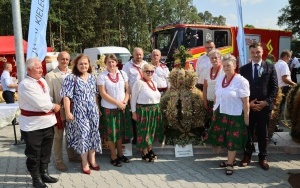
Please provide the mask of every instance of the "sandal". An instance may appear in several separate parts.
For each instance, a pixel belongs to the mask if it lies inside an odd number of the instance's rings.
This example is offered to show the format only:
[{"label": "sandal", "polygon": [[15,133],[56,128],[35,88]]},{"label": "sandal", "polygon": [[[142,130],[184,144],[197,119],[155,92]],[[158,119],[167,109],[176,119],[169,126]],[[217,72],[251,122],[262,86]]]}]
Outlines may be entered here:
[{"label": "sandal", "polygon": [[[226,162],[222,162],[219,164],[220,165],[218,166],[223,168],[227,166],[227,163]],[[237,161],[235,160],[232,165],[235,166],[237,165]]]},{"label": "sandal", "polygon": [[154,162],[153,158],[148,154],[150,153],[144,154],[142,152],[142,160],[146,162]]},{"label": "sandal", "polygon": [[232,164],[227,164],[227,166],[225,170],[227,176],[228,175],[232,175],[234,170],[234,168]]},{"label": "sandal", "polygon": [[119,161],[117,157],[115,160],[110,159],[112,160],[110,161],[112,165],[113,165],[117,167],[121,167],[122,165]]},{"label": "sandal", "polygon": [[150,150],[149,153],[149,154],[153,160],[157,159],[157,155],[152,151],[154,150]]},{"label": "sandal", "polygon": [[125,163],[130,163],[130,161],[126,156],[122,155],[121,157],[117,156],[119,161],[121,161]]}]

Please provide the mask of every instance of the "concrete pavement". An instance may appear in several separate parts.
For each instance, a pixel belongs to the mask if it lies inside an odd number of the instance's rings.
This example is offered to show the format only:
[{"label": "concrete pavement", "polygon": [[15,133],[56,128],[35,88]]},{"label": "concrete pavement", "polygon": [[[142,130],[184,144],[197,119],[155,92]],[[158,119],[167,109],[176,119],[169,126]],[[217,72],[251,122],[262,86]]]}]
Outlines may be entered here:
[{"label": "concrete pavement", "polygon": [[[139,152],[134,151],[134,155],[131,159],[131,163],[125,164],[120,168],[112,166],[109,161],[109,156],[106,150],[103,155],[97,154],[97,161],[101,167],[101,171],[92,171],[91,175],[82,174],[79,163],[67,163],[69,170],[63,173],[56,170],[54,166],[53,157],[49,167],[50,174],[59,178],[59,182],[48,186],[55,188],[86,188],[122,188],[141,188],[145,187],[154,188],[158,187],[165,188],[191,188],[195,187],[200,188],[219,188],[250,187],[254,188],[263,187],[270,187],[289,188],[288,178],[290,173],[300,173],[300,154],[287,154],[299,149],[299,144],[294,143],[290,140],[283,140],[280,135],[286,139],[287,133],[281,133],[276,136],[277,144],[281,143],[281,146],[275,145],[269,146],[271,152],[268,158],[271,170],[265,171],[260,168],[257,162],[257,156],[252,157],[254,161],[246,168],[236,167],[233,176],[226,176],[224,169],[218,166],[220,162],[226,159],[226,153],[219,156],[212,154],[209,146],[205,147],[198,147],[194,148],[195,153],[194,157],[176,158],[172,155],[173,147],[167,147],[162,149],[157,146],[154,151],[157,151],[159,159],[153,163],[146,163],[142,161]],[[31,187],[31,179],[25,164],[26,158],[24,154],[25,145],[20,145],[14,146],[13,130],[13,126],[7,126],[0,130],[0,188]],[[238,156],[238,162],[242,156],[240,152]],[[18,135],[19,137],[19,130],[17,130]],[[64,157],[67,158],[65,152]]]}]

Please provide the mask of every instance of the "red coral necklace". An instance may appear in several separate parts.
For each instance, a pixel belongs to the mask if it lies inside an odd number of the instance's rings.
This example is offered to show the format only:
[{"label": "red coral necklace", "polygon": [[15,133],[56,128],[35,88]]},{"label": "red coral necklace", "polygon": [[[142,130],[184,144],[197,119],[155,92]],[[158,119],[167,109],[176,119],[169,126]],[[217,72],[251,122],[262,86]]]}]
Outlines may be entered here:
[{"label": "red coral necklace", "polygon": [[219,71],[220,71],[221,66],[220,64],[217,68],[217,70],[215,74],[213,74],[213,67],[211,68],[210,73],[210,78],[211,80],[215,80],[217,76]]},{"label": "red coral necklace", "polygon": [[225,83],[226,79],[226,76],[224,76],[224,78],[222,82],[222,87],[225,88],[229,85],[230,85],[231,81],[232,81],[236,74],[235,72],[234,74],[230,79],[229,81]]},{"label": "red coral necklace", "polygon": [[108,72],[108,77],[110,80],[111,81],[114,83],[117,83],[119,80],[119,75],[120,74],[116,73],[116,77],[114,80]]},{"label": "red coral necklace", "polygon": [[140,68],[141,70],[141,68],[133,63],[132,63],[134,67],[138,70],[140,77],[142,77],[142,74]]},{"label": "red coral necklace", "polygon": [[[149,87],[154,91],[156,91],[156,88],[152,80],[148,81],[147,80],[143,78],[143,81],[146,82]],[[152,86],[148,83],[151,82]]]}]

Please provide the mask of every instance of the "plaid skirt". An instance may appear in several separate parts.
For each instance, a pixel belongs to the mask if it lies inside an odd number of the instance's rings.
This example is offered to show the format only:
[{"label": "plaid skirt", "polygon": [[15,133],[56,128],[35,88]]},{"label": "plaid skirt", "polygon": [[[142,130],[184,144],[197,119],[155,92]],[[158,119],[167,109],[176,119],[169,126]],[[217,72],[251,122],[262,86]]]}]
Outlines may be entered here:
[{"label": "plaid skirt", "polygon": [[99,128],[101,135],[101,136],[104,140],[109,141],[115,142],[120,139],[126,140],[131,139],[133,134],[132,131],[132,125],[131,114],[128,105],[124,111],[116,109],[109,109],[102,107],[101,106],[101,111],[102,115],[100,118],[100,123]]},{"label": "plaid skirt", "polygon": [[243,114],[238,116],[229,115],[221,113],[220,112],[219,107],[214,113],[212,119],[210,127],[208,131],[208,133],[205,139],[205,142],[216,146],[222,146],[226,148],[228,149],[226,150],[233,151],[244,150],[247,140],[247,128],[245,123],[244,120]]},{"label": "plaid skirt", "polygon": [[154,141],[162,141],[163,137],[163,129],[162,116],[160,108],[158,104],[145,105],[137,104],[136,108],[137,118],[137,141],[136,148],[141,150],[142,149],[147,148],[147,146],[153,144]]}]

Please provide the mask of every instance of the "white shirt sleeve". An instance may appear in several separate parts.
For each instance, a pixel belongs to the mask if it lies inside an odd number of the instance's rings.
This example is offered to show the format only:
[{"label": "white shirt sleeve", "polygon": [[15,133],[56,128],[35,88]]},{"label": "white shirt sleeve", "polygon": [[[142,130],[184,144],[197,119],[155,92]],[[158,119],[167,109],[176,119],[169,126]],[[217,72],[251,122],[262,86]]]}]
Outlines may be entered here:
[{"label": "white shirt sleeve", "polygon": [[250,95],[250,86],[248,80],[243,77],[242,77],[240,82],[239,91],[238,89],[239,97],[242,98],[249,97]]},{"label": "white shirt sleeve", "polygon": [[136,112],[136,106],[139,93],[142,87],[142,83],[143,84],[141,80],[137,80],[134,84],[132,90],[130,102],[131,106],[131,110],[132,112]]}]

